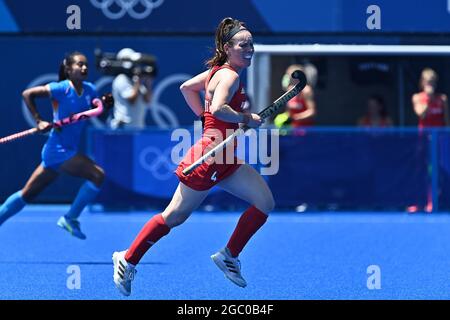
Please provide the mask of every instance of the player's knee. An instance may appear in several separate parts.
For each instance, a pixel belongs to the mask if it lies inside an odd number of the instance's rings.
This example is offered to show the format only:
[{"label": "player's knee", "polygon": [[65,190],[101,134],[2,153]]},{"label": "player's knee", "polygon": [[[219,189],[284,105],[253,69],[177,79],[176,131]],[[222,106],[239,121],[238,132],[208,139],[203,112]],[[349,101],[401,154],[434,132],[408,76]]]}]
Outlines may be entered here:
[{"label": "player's knee", "polygon": [[272,195],[271,194],[268,204],[268,212],[266,213],[270,213],[269,212],[274,210],[275,206],[275,201]]},{"label": "player's knee", "polygon": [[91,181],[98,187],[100,187],[103,183],[105,178],[105,174],[103,170],[103,169],[100,168],[94,171],[91,177]]},{"label": "player's knee", "polygon": [[256,207],[263,212],[267,214],[268,214],[273,210],[275,206],[275,202],[273,197],[272,194],[270,194],[260,199],[255,204]]},{"label": "player's knee", "polygon": [[38,194],[38,193],[39,192],[28,189],[22,189],[21,195],[22,193],[22,199],[27,203],[28,203],[34,199]]},{"label": "player's knee", "polygon": [[166,224],[169,228],[172,228],[180,225],[186,221],[187,217],[179,216],[168,216],[166,220],[165,218]]},{"label": "player's knee", "polygon": [[163,217],[165,221],[167,226],[170,228],[176,227],[176,226],[180,225],[186,221],[190,214],[189,212],[185,212],[181,210],[173,210],[170,212],[165,212],[163,213]]},{"label": "player's knee", "polygon": [[265,213],[267,213],[267,214],[272,211],[275,207],[275,202],[272,195],[267,199],[266,200],[264,205],[265,207]]}]

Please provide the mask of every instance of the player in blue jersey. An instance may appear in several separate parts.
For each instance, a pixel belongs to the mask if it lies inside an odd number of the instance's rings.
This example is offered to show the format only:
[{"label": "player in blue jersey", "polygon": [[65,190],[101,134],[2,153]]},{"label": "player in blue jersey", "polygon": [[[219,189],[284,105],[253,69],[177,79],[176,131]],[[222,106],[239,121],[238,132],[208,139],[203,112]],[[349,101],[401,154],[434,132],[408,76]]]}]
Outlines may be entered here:
[{"label": "player in blue jersey", "polygon": [[[52,128],[49,137],[42,150],[42,162],[35,170],[23,188],[10,196],[0,208],[0,225],[17,213],[28,203],[41,192],[63,172],[70,175],[83,178],[87,180],[80,189],[69,211],[57,221],[57,225],[66,230],[76,237],[82,239],[87,238],[81,231],[78,219],[85,206],[97,196],[104,179],[104,171],[93,160],[82,154],[78,153],[78,147],[83,127],[86,123],[82,121],[58,129]],[[77,113],[91,109],[91,101],[98,96],[95,87],[92,83],[84,81],[88,74],[88,65],[86,57],[78,52],[73,52],[64,59],[59,71],[59,82],[53,82],[46,85],[29,88],[22,93],[23,98],[29,110],[33,116],[40,132],[45,132],[51,129],[51,123],[42,120],[36,106],[35,101],[37,97],[50,97],[53,107],[53,120],[56,121]]]}]

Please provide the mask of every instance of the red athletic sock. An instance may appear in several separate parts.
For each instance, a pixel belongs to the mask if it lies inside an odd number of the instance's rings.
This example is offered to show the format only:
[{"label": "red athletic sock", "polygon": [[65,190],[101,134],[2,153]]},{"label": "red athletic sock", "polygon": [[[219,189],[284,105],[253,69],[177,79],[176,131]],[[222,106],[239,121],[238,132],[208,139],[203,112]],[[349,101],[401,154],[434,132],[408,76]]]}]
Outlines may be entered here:
[{"label": "red athletic sock", "polygon": [[129,262],[134,265],[138,264],[143,256],[151,246],[164,236],[169,233],[170,229],[166,224],[161,214],[158,214],[151,218],[145,225],[141,230],[133,242],[125,255],[125,259]]},{"label": "red athletic sock", "polygon": [[245,211],[241,216],[235,229],[227,245],[227,247],[230,251],[233,257],[237,257],[250,239],[256,232],[266,221],[268,216],[254,206],[252,206]]}]

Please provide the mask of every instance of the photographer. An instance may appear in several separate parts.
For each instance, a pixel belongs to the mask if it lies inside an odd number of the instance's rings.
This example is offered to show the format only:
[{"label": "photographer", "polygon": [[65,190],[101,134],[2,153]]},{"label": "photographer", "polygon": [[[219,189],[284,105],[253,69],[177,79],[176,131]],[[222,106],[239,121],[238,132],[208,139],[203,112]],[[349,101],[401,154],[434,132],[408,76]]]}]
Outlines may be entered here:
[{"label": "photographer", "polygon": [[[113,117],[110,122],[111,129],[117,129],[121,128],[128,129],[141,129],[145,128],[145,122],[146,110],[150,103],[152,94],[152,88],[153,74],[138,71],[135,75],[122,73],[116,76],[112,85],[112,93],[115,100],[115,104],[113,113]],[[129,48],[123,48],[117,55],[117,60],[137,61],[140,54]]]}]

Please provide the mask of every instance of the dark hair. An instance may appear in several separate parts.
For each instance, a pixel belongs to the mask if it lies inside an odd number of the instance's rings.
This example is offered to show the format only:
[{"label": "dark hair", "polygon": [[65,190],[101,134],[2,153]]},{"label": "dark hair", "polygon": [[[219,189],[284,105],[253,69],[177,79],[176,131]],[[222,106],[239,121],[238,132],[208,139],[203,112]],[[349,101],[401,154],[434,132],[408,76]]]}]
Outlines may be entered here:
[{"label": "dark hair", "polygon": [[384,98],[380,95],[376,94],[373,94],[368,97],[368,100],[374,100],[380,107],[380,116],[382,116],[384,118],[388,116],[388,114]]},{"label": "dark hair", "polygon": [[224,45],[230,41],[233,36],[239,31],[241,27],[246,27],[244,23],[236,19],[230,17],[226,17],[219,24],[216,30],[215,37],[215,53],[213,57],[206,61],[206,65],[210,68],[217,65],[219,66],[224,64],[227,60],[227,55],[224,49]]},{"label": "dark hair", "polygon": [[86,56],[82,53],[77,51],[75,51],[65,56],[65,57],[63,61],[60,65],[59,70],[59,81],[62,81],[68,79],[68,72],[67,74],[68,68],[75,62],[74,57],[79,55]]}]

